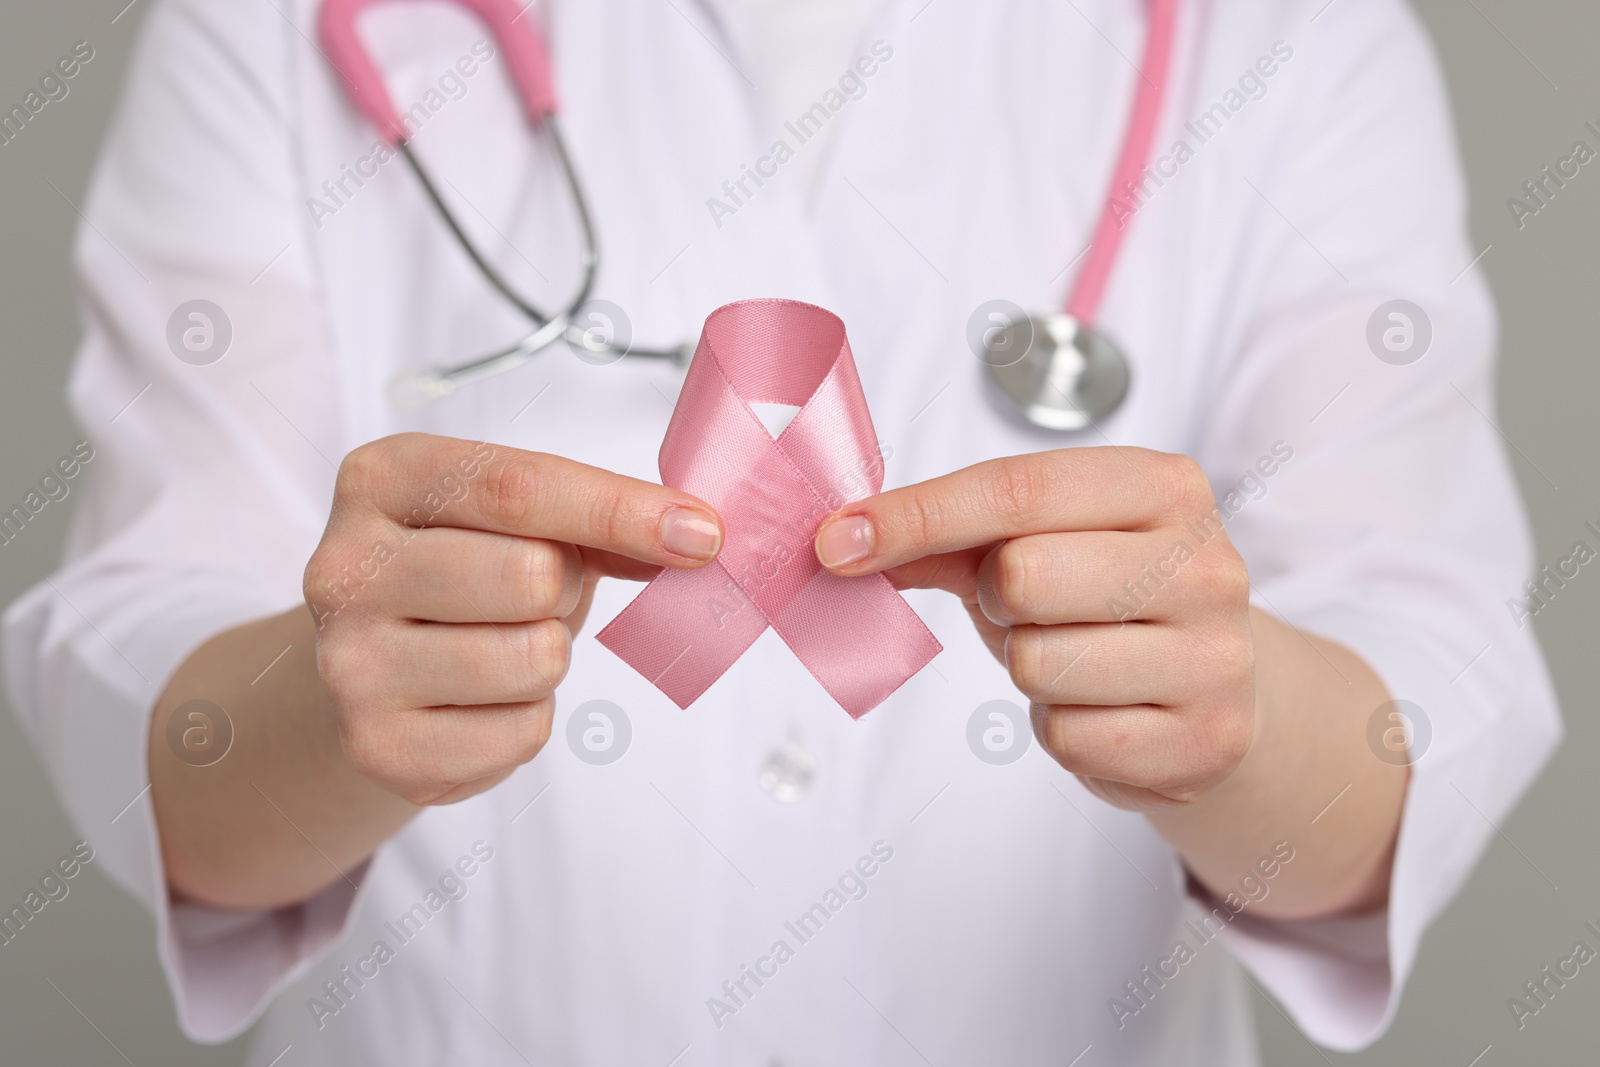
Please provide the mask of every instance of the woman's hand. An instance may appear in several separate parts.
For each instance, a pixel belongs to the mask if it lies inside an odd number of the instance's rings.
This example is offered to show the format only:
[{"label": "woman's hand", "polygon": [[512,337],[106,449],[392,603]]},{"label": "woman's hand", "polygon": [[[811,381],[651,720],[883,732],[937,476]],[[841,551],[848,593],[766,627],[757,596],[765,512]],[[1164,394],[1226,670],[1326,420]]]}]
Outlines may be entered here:
[{"label": "woman's hand", "polygon": [[[554,694],[567,670],[571,632],[580,625],[600,575],[649,578],[663,566],[702,567],[719,551],[723,528],[710,508],[686,494],[547,455],[419,433],[375,441],[352,452],[341,465],[326,530],[304,573],[305,605],[222,632],[194,651],[171,677],[150,721],[149,769],[167,879],[173,893],[224,908],[272,910],[305,900],[350,874],[424,805],[450,803],[484,791],[536,755],[551,734]],[[172,718],[197,699],[231,722],[233,743],[219,762],[195,765],[167,740]]]},{"label": "woman's hand", "polygon": [[885,572],[898,587],[943,587],[962,597],[981,635],[1030,701],[1040,746],[1102,798],[1122,808],[1144,811],[1201,883],[1222,896],[1280,842],[1297,849],[1297,860],[1278,878],[1271,898],[1251,907],[1261,917],[1304,919],[1362,911],[1384,903],[1409,771],[1373,756],[1365,742],[1366,719],[1389,698],[1382,683],[1361,657],[1332,641],[1300,631],[1249,604],[1250,586],[1244,563],[1223,531],[1211,488],[1197,464],[1183,456],[1115,447],[1060,450],[993,461],[848,505],[826,519],[815,540],[819,560],[841,576]]},{"label": "woman's hand", "polygon": [[304,594],[317,623],[317,669],[332,701],[345,754],[370,779],[414,804],[450,803],[484,791],[536,755],[550,735],[555,690],[568,669],[571,637],[587,613],[596,582],[605,574],[645,580],[664,566],[695,568],[713,560],[723,540],[720,520],[711,508],[687,494],[556,457],[417,433],[376,440],[352,452],[342,463],[327,531],[305,571]]},{"label": "woman's hand", "polygon": [[1246,567],[1223,531],[1208,481],[1192,459],[1139,449],[1086,447],[995,460],[847,506],[829,518],[816,537],[817,554],[826,567],[846,576],[883,571],[900,587],[940,587],[961,596],[982,636],[1032,705],[1036,733],[1044,749],[1104,799],[1126,809],[1151,810],[1194,801],[1234,771],[1251,745],[1254,715],[1254,658]]}]

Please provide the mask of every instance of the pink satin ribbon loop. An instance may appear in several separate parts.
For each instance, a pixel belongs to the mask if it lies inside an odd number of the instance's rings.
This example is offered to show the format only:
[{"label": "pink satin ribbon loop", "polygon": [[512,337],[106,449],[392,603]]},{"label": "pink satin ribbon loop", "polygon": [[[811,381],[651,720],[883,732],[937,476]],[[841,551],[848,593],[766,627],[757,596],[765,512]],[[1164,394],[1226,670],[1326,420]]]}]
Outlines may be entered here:
[{"label": "pink satin ribbon loop", "polygon": [[[724,306],[709,316],[661,448],[659,464],[664,484],[695,494],[722,515],[727,537],[717,561],[698,571],[665,570],[599,634],[597,639],[685,709],[729,668],[770,625],[842,708],[857,718],[879,704],[942,650],[940,645],[892,585],[881,574],[847,580],[820,567],[812,541],[823,519],[841,505],[880,492],[884,468],[842,321],[819,307],[788,300],[750,300]],[[801,409],[775,440],[749,406],[755,403],[787,404]]]}]

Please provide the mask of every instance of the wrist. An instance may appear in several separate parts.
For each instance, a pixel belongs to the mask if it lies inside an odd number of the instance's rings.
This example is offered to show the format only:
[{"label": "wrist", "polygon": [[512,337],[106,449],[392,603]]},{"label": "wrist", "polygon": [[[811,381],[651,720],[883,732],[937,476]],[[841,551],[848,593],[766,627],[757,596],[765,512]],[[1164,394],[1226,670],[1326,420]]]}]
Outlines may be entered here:
[{"label": "wrist", "polygon": [[1252,743],[1232,774],[1191,804],[1151,814],[1152,823],[1179,853],[1193,876],[1211,892],[1222,894],[1279,842],[1287,842],[1300,857],[1276,885],[1271,900],[1255,908],[1261,916],[1279,919],[1312,919],[1372,910],[1385,904],[1409,770],[1380,761],[1366,748],[1365,718],[1388,697],[1383,685],[1361,657],[1334,642],[1304,633],[1266,613],[1251,608],[1256,665]]}]

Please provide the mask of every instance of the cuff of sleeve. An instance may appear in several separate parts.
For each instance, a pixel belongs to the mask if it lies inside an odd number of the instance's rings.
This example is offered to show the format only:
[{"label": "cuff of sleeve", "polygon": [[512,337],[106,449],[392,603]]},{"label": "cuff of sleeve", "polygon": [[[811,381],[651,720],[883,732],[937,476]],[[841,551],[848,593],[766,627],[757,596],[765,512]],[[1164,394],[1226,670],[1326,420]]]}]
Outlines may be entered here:
[{"label": "cuff of sleeve", "polygon": [[1562,731],[1547,673],[1531,637],[1490,646],[1472,668],[1482,682],[1460,669],[1469,656],[1451,657],[1412,628],[1351,609],[1311,613],[1296,622],[1359,653],[1385,684],[1392,699],[1411,701],[1425,718],[1426,748],[1414,753],[1386,909],[1368,915],[1303,922],[1272,921],[1241,913],[1224,934],[1233,954],[1266,985],[1309,1039],[1337,1051],[1354,1052],[1372,1044],[1391,1023],[1426,929],[1458,892],[1495,830],[1559,744]]},{"label": "cuff of sleeve", "polygon": [[246,1029],[282,989],[300,977],[347,928],[371,861],[316,896],[292,907],[266,912],[229,912],[192,902],[162,900],[157,909],[159,951],[176,999],[182,1030],[193,1040],[209,1043],[228,1041]]},{"label": "cuff of sleeve", "polygon": [[[1400,986],[1390,966],[1389,917],[1388,909],[1366,915],[1310,921],[1278,921],[1251,915],[1248,909],[1232,916],[1220,933],[1230,952],[1284,1005],[1298,1026],[1316,1043],[1341,1051],[1355,1051],[1371,1043],[1389,1023]],[[1231,914],[1225,904],[1190,884],[1190,897],[1206,917]]]},{"label": "cuff of sleeve", "polygon": [[160,691],[184,659],[214,634],[285,608],[242,593],[183,596],[160,606],[143,603],[136,619],[94,602],[96,590],[64,582],[38,586],[10,608],[5,621],[8,678],[15,704],[79,830],[94,848],[98,867],[145,906],[155,919],[157,951],[172,990],[179,1026],[191,1040],[210,1043],[229,1040],[248,1028],[283,987],[299,977],[350,923],[368,865],[308,901],[274,912],[240,913],[169,900],[148,775],[149,718]]}]

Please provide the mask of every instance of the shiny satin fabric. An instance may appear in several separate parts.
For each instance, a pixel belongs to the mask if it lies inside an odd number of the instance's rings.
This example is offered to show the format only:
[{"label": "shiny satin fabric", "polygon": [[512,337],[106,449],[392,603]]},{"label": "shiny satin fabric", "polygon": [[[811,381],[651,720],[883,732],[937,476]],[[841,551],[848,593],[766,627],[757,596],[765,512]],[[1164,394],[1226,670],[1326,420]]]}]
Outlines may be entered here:
[{"label": "shiny satin fabric", "polygon": [[[693,494],[718,510],[727,533],[718,559],[700,571],[664,570],[597,638],[683,709],[695,702],[770,625],[836,702],[857,719],[883,701],[941,651],[940,644],[883,575],[842,578],[820,567],[811,543],[823,519],[840,505],[880,492],[884,466],[842,321],[820,307],[788,300],[749,300],[726,305],[709,315],[658,457],[663,483]],[[787,404],[801,409],[774,439],[751,408],[754,403]]]}]

